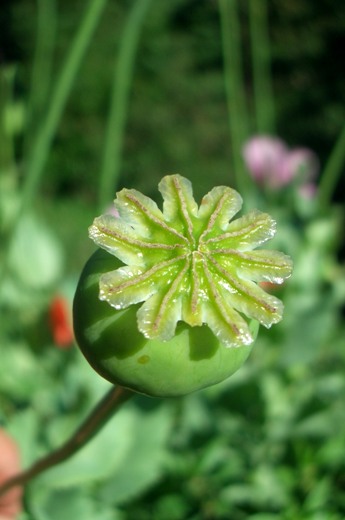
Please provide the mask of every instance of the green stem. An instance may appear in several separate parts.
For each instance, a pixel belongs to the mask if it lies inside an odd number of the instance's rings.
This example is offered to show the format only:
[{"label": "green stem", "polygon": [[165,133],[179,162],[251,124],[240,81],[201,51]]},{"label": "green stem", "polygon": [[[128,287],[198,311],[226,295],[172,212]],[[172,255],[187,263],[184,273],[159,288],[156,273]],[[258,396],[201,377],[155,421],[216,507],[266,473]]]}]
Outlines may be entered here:
[{"label": "green stem", "polygon": [[243,77],[240,25],[238,10],[238,5],[236,0],[219,0],[224,66],[224,72],[231,140],[234,174],[236,183],[240,192],[244,195],[251,189],[251,181],[244,167],[241,152],[243,145],[249,134],[249,127],[245,93],[245,83]]},{"label": "green stem", "polygon": [[108,0],[90,0],[90,2],[75,38],[72,44],[71,49],[55,86],[46,116],[40,127],[28,161],[25,180],[23,188],[22,206],[20,211],[24,212],[28,207],[32,201],[36,192],[47,161],[53,138],[55,134],[68,98],[77,74],[78,70],[107,1]]},{"label": "green stem", "polygon": [[0,285],[7,274],[9,253],[16,236],[18,225],[23,214],[28,210],[34,199],[47,161],[52,142],[69,95],[78,72],[79,67],[88,47],[101,15],[108,0],[90,0],[89,4],[77,33],[71,46],[70,52],[55,85],[47,111],[46,117],[41,123],[29,154],[22,191],[21,203],[12,227],[12,233],[5,246],[3,257],[3,263],[0,273]]},{"label": "green stem", "polygon": [[318,205],[320,210],[323,211],[327,209],[331,202],[332,196],[335,190],[339,178],[343,170],[345,162],[345,125],[344,125],[329,157],[322,175],[319,187]]},{"label": "green stem", "polygon": [[35,53],[33,63],[30,91],[30,96],[28,104],[28,130],[26,134],[25,152],[27,156],[33,143],[47,105],[48,96],[51,84],[53,59],[55,43],[57,20],[56,0],[37,0],[37,23]]},{"label": "green stem", "polygon": [[112,387],[79,428],[69,440],[59,448],[44,457],[36,462],[29,468],[16,476],[12,477],[0,486],[0,497],[12,488],[16,486],[22,486],[46,470],[64,461],[69,458],[77,452],[96,435],[99,431],[128,399],[134,395],[135,393],[120,386]]},{"label": "green stem", "polygon": [[266,133],[275,134],[275,112],[271,73],[270,67],[271,61],[270,47],[268,29],[267,0],[249,0],[249,7],[252,57],[253,63],[253,76],[255,107],[257,132],[261,134]]},{"label": "green stem", "polygon": [[5,119],[7,107],[12,104],[13,91],[13,87],[15,75],[15,69],[12,65],[7,67],[3,66],[0,69],[0,175],[5,172],[7,173],[13,169],[14,163],[13,136],[8,134],[5,127]]},{"label": "green stem", "polygon": [[99,202],[100,210],[103,211],[107,204],[112,200],[114,189],[117,183],[120,170],[124,132],[128,110],[128,105],[131,81],[133,76],[134,64],[141,30],[145,17],[145,15],[151,0],[137,0],[130,13],[124,30],[114,70],[113,83],[109,115],[105,137],[100,180],[99,193]]}]

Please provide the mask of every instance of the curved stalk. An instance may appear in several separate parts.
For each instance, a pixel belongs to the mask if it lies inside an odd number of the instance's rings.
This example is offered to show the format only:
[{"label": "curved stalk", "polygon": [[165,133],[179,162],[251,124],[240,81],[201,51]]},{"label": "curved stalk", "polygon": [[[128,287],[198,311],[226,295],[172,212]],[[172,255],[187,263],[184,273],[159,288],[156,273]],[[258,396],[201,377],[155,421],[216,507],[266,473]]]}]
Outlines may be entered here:
[{"label": "curved stalk", "polygon": [[56,449],[37,461],[30,467],[17,475],[13,476],[0,486],[0,497],[14,487],[18,486],[22,486],[46,470],[64,461],[69,458],[77,452],[92,439],[122,405],[126,401],[136,393],[132,391],[118,386],[111,389],[96,406],[78,429],[61,447]]}]

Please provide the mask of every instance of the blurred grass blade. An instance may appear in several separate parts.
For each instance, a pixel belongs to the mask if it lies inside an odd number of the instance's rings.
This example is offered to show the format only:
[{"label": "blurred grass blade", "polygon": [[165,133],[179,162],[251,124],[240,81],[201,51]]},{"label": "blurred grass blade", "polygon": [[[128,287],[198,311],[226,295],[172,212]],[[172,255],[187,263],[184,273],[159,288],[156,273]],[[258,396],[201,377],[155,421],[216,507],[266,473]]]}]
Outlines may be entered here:
[{"label": "blurred grass blade", "polygon": [[13,97],[13,90],[15,75],[15,70],[14,66],[2,66],[0,69],[0,175],[12,169],[14,165],[13,136],[9,134],[6,123],[6,112],[11,104]]},{"label": "blurred grass blade", "polygon": [[233,166],[235,179],[238,191],[245,197],[245,196],[251,188],[251,181],[245,169],[241,155],[241,150],[245,141],[249,135],[249,125],[245,94],[245,84],[243,76],[243,70],[239,13],[239,6],[236,0],[219,0],[222,39],[225,83],[231,138],[231,149],[233,160]]},{"label": "blurred grass blade", "polygon": [[12,233],[5,245],[0,272],[0,284],[2,283],[7,273],[9,253],[16,238],[18,226],[22,216],[30,207],[36,194],[46,163],[54,136],[81,63],[104,8],[108,0],[90,0],[90,1],[75,37],[61,72],[56,81],[47,110],[46,116],[41,122],[28,156],[23,185],[21,201],[17,214],[12,225]]},{"label": "blurred grass blade", "polygon": [[115,66],[109,116],[107,126],[102,161],[101,176],[99,190],[99,207],[102,212],[108,203],[112,200],[116,184],[118,180],[121,164],[122,148],[127,112],[131,81],[133,74],[134,65],[137,48],[142,25],[151,0],[137,0],[131,10],[124,30]]},{"label": "blurred grass blade", "polygon": [[78,70],[107,1],[108,0],[91,0],[87,8],[83,19],[78,30],[60,75],[57,80],[55,86],[47,112],[46,118],[42,121],[30,154],[28,160],[26,175],[23,188],[23,194],[21,211],[23,212],[28,208],[34,197],[38,187],[48,156],[52,141],[57,129],[62,113],[76,77]]},{"label": "blurred grass blade", "polygon": [[36,40],[35,51],[31,81],[30,96],[28,104],[28,130],[25,136],[26,140],[25,147],[25,151],[27,156],[33,142],[46,108],[51,84],[54,52],[55,46],[57,23],[57,17],[56,0],[37,0],[37,17]]},{"label": "blurred grass blade", "polygon": [[320,210],[326,210],[330,203],[338,181],[344,170],[345,162],[345,125],[344,125],[325,166],[319,187],[319,206]]},{"label": "blurred grass blade", "polygon": [[270,68],[271,60],[268,26],[267,0],[249,0],[250,29],[253,69],[254,95],[256,120],[256,131],[260,134],[269,134],[273,135],[275,132],[275,110]]}]

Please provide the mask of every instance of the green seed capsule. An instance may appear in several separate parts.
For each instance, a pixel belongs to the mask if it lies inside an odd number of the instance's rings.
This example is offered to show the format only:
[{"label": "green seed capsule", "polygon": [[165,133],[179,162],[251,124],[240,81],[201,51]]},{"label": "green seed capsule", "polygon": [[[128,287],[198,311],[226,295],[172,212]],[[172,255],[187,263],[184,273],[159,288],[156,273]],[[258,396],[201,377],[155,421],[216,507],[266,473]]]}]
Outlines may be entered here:
[{"label": "green seed capsule", "polygon": [[175,336],[170,340],[166,341],[147,339],[138,331],[136,314],[138,305],[122,310],[116,310],[106,302],[99,300],[99,281],[102,274],[118,268],[121,264],[117,259],[102,250],[97,250],[88,261],[81,275],[74,301],[74,326],[76,338],[81,350],[93,368],[102,376],[111,382],[151,396],[163,397],[183,395],[223,381],[235,372],[246,361],[251,349],[251,345],[228,348],[221,344],[207,326],[191,327],[182,322],[178,324]]},{"label": "green seed capsule", "polygon": [[81,275],[74,302],[74,318],[75,334],[81,349],[93,367],[109,381],[152,396],[178,396],[218,383],[233,374],[247,358],[257,333],[258,322],[267,327],[282,320],[283,303],[273,295],[268,294],[257,284],[264,281],[281,283],[291,275],[292,260],[281,252],[270,250],[253,251],[275,235],[276,223],[270,216],[259,211],[253,211],[235,220],[231,221],[241,207],[242,199],[236,191],[226,186],[215,187],[203,197],[199,207],[194,199],[191,183],[179,175],[170,175],[163,178],[158,187],[164,199],[163,212],[152,200],[135,190],[122,190],[115,201],[117,216],[107,214],[96,218],[89,230],[90,237],[101,249],[92,256]]}]

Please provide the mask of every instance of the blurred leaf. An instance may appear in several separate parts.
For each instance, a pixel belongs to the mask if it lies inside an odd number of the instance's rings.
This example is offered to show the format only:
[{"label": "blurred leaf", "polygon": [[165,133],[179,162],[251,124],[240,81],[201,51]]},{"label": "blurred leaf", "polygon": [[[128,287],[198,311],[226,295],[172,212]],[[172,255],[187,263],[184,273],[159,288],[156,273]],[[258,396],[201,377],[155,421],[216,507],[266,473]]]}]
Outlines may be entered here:
[{"label": "blurred leaf", "polygon": [[96,502],[90,497],[87,489],[73,488],[56,491],[49,494],[44,494],[36,493],[34,502],[33,500],[31,508],[34,514],[34,518],[38,520],[69,520],[73,519],[90,520],[121,520],[121,515],[116,513],[116,511],[109,509],[102,504]]},{"label": "blurred leaf", "polygon": [[43,369],[37,362],[37,360],[24,342],[6,342],[4,340],[0,342],[0,356],[1,360],[0,367],[0,391],[11,395],[13,399],[26,399],[34,394],[34,392],[48,385],[48,379]]},{"label": "blurred leaf", "polygon": [[4,120],[4,125],[6,134],[11,135],[9,136],[15,135],[21,132],[24,126],[25,120],[25,106],[23,102],[17,101],[18,102],[13,102],[5,107]]},{"label": "blurred leaf", "polygon": [[32,215],[27,215],[20,221],[10,254],[10,267],[16,281],[25,287],[37,290],[45,289],[56,283],[62,273],[63,259],[62,249],[59,243],[45,224],[36,217]]},{"label": "blurred leaf", "polygon": [[306,498],[305,505],[305,511],[317,511],[327,506],[332,499],[332,490],[331,479],[326,476],[319,479],[313,487]]},{"label": "blurred leaf", "polygon": [[280,473],[276,469],[275,467],[267,464],[263,464],[254,469],[252,480],[255,485],[255,489],[254,493],[257,495],[256,499],[258,503],[261,503],[265,508],[265,503],[271,509],[287,508],[289,501],[289,495],[286,483],[281,477]]},{"label": "blurred leaf", "polygon": [[171,428],[172,411],[166,406],[160,406],[148,412],[141,411],[136,406],[126,405],[100,432],[91,442],[69,460],[60,465],[53,468],[39,478],[42,487],[48,490],[61,489],[98,482],[107,481],[100,488],[100,494],[101,500],[107,503],[116,504],[140,492],[153,482],[161,474],[167,438]]},{"label": "blurred leaf", "polygon": [[269,373],[262,376],[260,383],[264,399],[266,411],[266,422],[267,434],[270,439],[278,439],[283,438],[289,435],[297,412],[288,387],[278,375]]},{"label": "blurred leaf", "polygon": [[183,518],[188,518],[188,505],[181,495],[175,495],[171,494],[158,499],[156,504],[154,508],[154,514],[153,516],[155,520],[161,520],[165,519],[174,520],[180,520]]},{"label": "blurred leaf", "polygon": [[16,189],[16,172],[13,168],[6,172],[0,171],[0,233],[6,233],[18,209],[19,203],[19,196]]},{"label": "blurred leaf", "polygon": [[172,426],[172,408],[168,405],[161,404],[148,411],[136,409],[132,411],[135,415],[135,421],[132,426],[131,435],[131,443],[130,448],[122,459],[122,463],[117,470],[107,482],[100,488],[99,495],[101,500],[111,504],[119,504],[129,500],[140,493],[144,491],[150,486],[159,478],[163,471],[166,449],[167,440]]},{"label": "blurred leaf", "polygon": [[323,349],[326,349],[330,338],[332,338],[337,330],[338,318],[333,301],[329,293],[321,296],[321,291],[316,291],[310,290],[310,294],[306,289],[305,295],[301,294],[295,295],[294,300],[286,300],[286,309],[295,305],[295,309],[291,309],[292,313],[285,312],[285,321],[281,326],[287,333],[283,341],[280,346],[281,350],[281,357],[283,364],[287,365],[306,364],[316,360],[320,355]]},{"label": "blurred leaf", "polygon": [[40,427],[37,415],[34,409],[27,409],[27,410],[19,412],[10,418],[7,427],[9,432],[17,442],[20,450],[22,466],[24,468],[31,464],[39,454],[39,449],[37,441],[38,432]]},{"label": "blurred leaf", "polygon": [[248,516],[246,520],[282,520],[282,518],[280,514],[268,513],[258,513]]},{"label": "blurred leaf", "polygon": [[[131,447],[137,426],[136,421],[136,414],[131,408],[125,408],[120,411],[118,415],[111,419],[98,434],[95,438],[80,451],[71,458],[60,465],[53,468],[39,479],[42,481],[42,486],[55,489],[73,487],[71,486],[83,485],[107,478],[115,471],[121,467],[122,463]],[[70,426],[60,443],[63,443],[70,433]]]},{"label": "blurred leaf", "polygon": [[308,436],[309,438],[322,437],[320,438],[330,437],[337,428],[337,425],[345,423],[345,411],[341,406],[337,406],[339,407],[327,408],[320,412],[303,418],[296,426],[294,432],[296,436]]},{"label": "blurred leaf", "polygon": [[205,399],[203,399],[203,393],[196,392],[186,396],[178,403],[178,408],[180,416],[178,425],[174,433],[174,443],[179,444],[188,443],[188,440],[194,435],[199,433],[206,434],[212,425],[210,416]]}]

